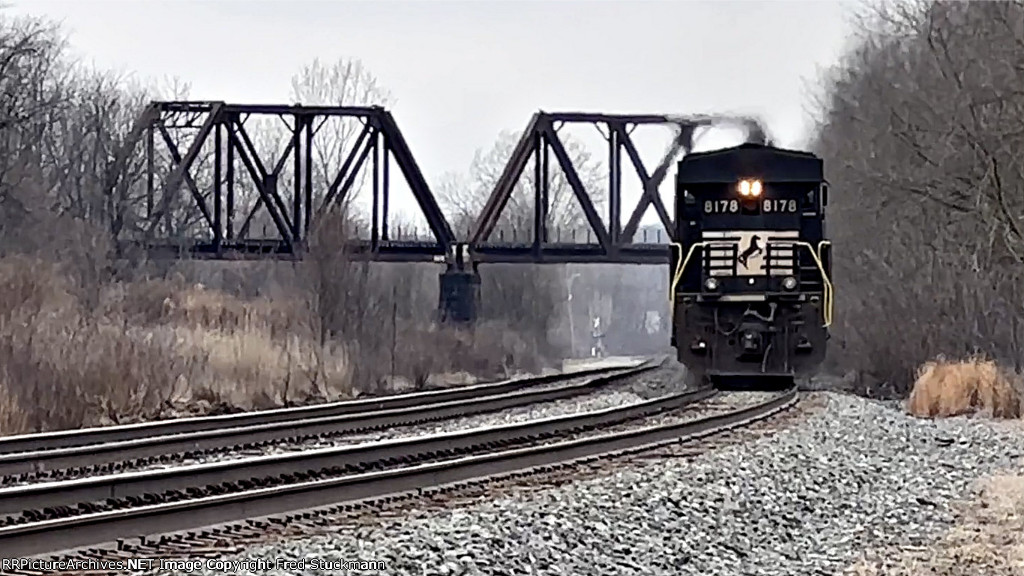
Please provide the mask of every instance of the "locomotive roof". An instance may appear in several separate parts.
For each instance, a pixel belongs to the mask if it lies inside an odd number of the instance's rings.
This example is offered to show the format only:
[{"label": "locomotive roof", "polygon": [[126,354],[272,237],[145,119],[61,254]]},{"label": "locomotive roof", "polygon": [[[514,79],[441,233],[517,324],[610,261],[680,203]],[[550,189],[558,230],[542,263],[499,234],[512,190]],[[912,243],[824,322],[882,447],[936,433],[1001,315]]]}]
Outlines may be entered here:
[{"label": "locomotive roof", "polygon": [[767,181],[786,182],[821,182],[824,178],[823,163],[821,158],[809,152],[783,149],[755,143],[746,143],[739,146],[711,151],[688,154],[678,164],[677,180],[682,183],[703,183],[734,182],[743,178],[757,178]]}]

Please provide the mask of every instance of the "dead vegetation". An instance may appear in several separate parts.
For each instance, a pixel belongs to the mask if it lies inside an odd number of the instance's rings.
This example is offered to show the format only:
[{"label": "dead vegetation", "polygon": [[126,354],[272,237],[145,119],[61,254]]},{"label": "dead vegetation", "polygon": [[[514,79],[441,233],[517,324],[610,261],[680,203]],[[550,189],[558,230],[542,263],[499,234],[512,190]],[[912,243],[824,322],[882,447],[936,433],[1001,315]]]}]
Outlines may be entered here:
[{"label": "dead vegetation", "polygon": [[[392,363],[380,363],[376,371],[363,370],[364,381],[355,380],[356,353],[364,362],[376,359],[351,343],[338,340],[319,342],[312,328],[315,320],[293,301],[242,300],[219,291],[159,280],[104,285],[96,307],[88,304],[56,266],[37,260],[16,256],[0,261],[0,387],[3,392],[0,433],[119,423],[191,413],[201,413],[257,409],[336,399],[393,390],[396,377],[420,387],[433,383],[428,379],[457,366],[479,375],[492,376],[502,373],[500,360],[488,362],[483,353],[501,349],[505,342],[471,342],[466,336],[449,331],[427,334],[412,327],[398,328],[396,346],[403,348]],[[456,352],[463,361],[456,366],[447,355]],[[473,381],[462,375],[463,384]]]},{"label": "dead vegetation", "polygon": [[967,357],[980,351],[1010,371],[1020,373],[1024,356],[1022,311],[1024,275],[1024,135],[1024,1],[984,2],[915,1],[876,3],[860,15],[857,45],[827,73],[820,125],[814,148],[823,155],[833,191],[829,217],[834,244],[835,284],[842,287],[829,362],[840,373],[857,370],[856,391],[872,396],[903,397],[909,392],[917,367],[936,356]]},{"label": "dead vegetation", "polygon": [[0,259],[0,429],[3,434],[109,424],[193,414],[267,408],[475,382],[477,378],[505,376],[519,369],[540,371],[541,350],[521,336],[486,322],[469,331],[415,323],[397,316],[393,326],[366,325],[391,342],[374,349],[356,334],[319,340],[318,319],[304,299],[243,299],[215,290],[173,279],[107,283],[95,302],[88,302],[57,265],[25,257]]},{"label": "dead vegetation", "polygon": [[[149,99],[188,99],[188,87],[178,82],[165,89],[136,85],[112,75],[76,66],[66,58],[61,30],[47,21],[9,17],[0,10],[0,244],[0,435],[126,422],[179,415],[264,408],[421,388],[462,384],[521,371],[539,371],[554,354],[548,328],[555,315],[532,315],[532,309],[558,284],[541,284],[528,275],[516,279],[532,298],[501,302],[500,294],[489,299],[503,314],[491,314],[471,330],[436,325],[438,267],[378,265],[355,261],[341,248],[359,225],[359,211],[345,203],[319,220],[306,261],[249,266],[217,263],[211,275],[199,263],[181,262],[170,266],[115,252],[116,242],[146,229],[146,162],[141,145],[122,165],[115,161],[136,116]],[[309,104],[386,103],[387,93],[357,60],[342,60],[333,64],[312,63],[293,78],[294,99]],[[313,153],[317,195],[327,188],[358,131],[345,126],[325,127]],[[170,201],[159,230],[175,238],[197,231],[199,215],[186,190],[179,200]],[[261,153],[281,152],[285,143],[278,123],[252,128]],[[191,173],[208,196],[213,164],[201,154]],[[247,210],[256,208],[258,196],[252,186],[238,185],[236,201]],[[485,282],[507,285],[502,276],[485,272]],[[171,159],[164,149],[155,164],[167,168]]]},{"label": "dead vegetation", "polygon": [[1012,473],[991,476],[978,481],[976,498],[959,506],[957,523],[940,541],[930,546],[881,550],[865,555],[843,572],[849,576],[1019,576],[1024,573],[1024,475]]},{"label": "dead vegetation", "polygon": [[1021,403],[1018,386],[1014,381],[1015,376],[1007,374],[997,366],[994,361],[981,357],[974,357],[960,361],[950,361],[941,358],[924,364],[920,367],[907,403],[908,412],[919,417],[949,417],[976,413],[998,418],[1018,418],[1021,414]]}]

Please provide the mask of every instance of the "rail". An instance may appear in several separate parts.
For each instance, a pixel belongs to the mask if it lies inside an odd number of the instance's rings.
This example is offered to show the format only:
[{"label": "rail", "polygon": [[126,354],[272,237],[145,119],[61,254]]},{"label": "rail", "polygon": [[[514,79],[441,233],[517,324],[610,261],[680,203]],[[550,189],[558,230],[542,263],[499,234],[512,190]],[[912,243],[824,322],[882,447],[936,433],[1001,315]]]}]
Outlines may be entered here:
[{"label": "rail", "polygon": [[221,429],[373,411],[396,409],[431,403],[445,402],[512,391],[527,387],[550,383],[572,377],[585,377],[649,364],[655,360],[646,360],[637,364],[587,369],[574,372],[562,372],[540,376],[532,376],[447,389],[328,403],[314,405],[219,415],[146,422],[133,424],[0,437],[0,454],[69,448],[94,444],[135,440],[143,438]]},{"label": "rail", "polygon": [[337,504],[381,497],[398,498],[419,493],[426,487],[470,481],[478,482],[493,476],[532,470],[544,470],[551,466],[644,450],[670,443],[706,437],[767,418],[794,405],[799,398],[794,388],[756,405],[704,418],[595,435],[559,442],[446,459],[376,471],[322,478],[296,477],[283,485],[247,487],[243,490],[195,497],[169,502],[162,502],[137,498],[138,505],[120,509],[109,509],[67,517],[41,520],[0,528],[0,548],[9,556],[28,556],[53,553],[111,542],[125,536],[161,534],[304,510]]},{"label": "rail", "polygon": [[[580,383],[536,390],[527,389],[423,405],[368,412],[363,412],[217,429],[58,449],[0,454],[0,477],[16,478],[26,475],[58,474],[62,471],[79,469],[78,476],[107,471],[103,465],[125,463],[140,460],[143,465],[152,460],[161,461],[174,454],[192,455],[233,448],[258,446],[292,439],[300,440],[375,430],[393,426],[409,425],[495,411],[540,402],[546,402],[574,396],[593,390],[609,382],[655,369],[664,363],[663,359],[656,363],[646,362],[634,368],[617,368],[607,375],[594,377]],[[562,373],[560,379],[577,379],[579,373]],[[109,467],[113,472],[126,466]]]},{"label": "rail", "polygon": [[715,395],[714,389],[707,388],[620,407],[536,420],[496,427],[414,437],[403,439],[300,452],[89,478],[65,482],[34,484],[0,490],[0,514],[10,514],[31,509],[55,509],[76,506],[81,503],[101,502],[108,498],[129,499],[146,495],[185,491],[192,488],[259,480],[265,483],[279,482],[282,476],[326,470],[351,473],[443,455],[455,455],[504,446],[514,441],[528,441],[582,432],[682,407]]}]

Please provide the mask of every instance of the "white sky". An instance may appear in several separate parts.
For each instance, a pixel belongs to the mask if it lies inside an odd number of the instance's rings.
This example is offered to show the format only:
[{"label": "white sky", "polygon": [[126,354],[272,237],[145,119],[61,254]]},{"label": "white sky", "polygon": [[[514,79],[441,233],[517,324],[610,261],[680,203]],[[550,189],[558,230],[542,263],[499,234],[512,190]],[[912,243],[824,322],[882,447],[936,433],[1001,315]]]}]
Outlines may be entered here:
[{"label": "white sky", "polygon": [[[465,171],[476,149],[490,145],[499,131],[521,129],[537,109],[653,113],[737,112],[761,114],[781,145],[798,146],[810,130],[809,110],[819,70],[835,61],[847,43],[850,2],[818,1],[510,1],[172,0],[10,0],[15,12],[49,16],[65,22],[74,51],[96,65],[156,78],[176,76],[192,83],[192,98],[248,103],[289,103],[289,78],[312,58],[359,57],[396,97],[392,110],[429,181],[446,171]],[[648,146],[646,159],[659,155],[663,144]]]}]

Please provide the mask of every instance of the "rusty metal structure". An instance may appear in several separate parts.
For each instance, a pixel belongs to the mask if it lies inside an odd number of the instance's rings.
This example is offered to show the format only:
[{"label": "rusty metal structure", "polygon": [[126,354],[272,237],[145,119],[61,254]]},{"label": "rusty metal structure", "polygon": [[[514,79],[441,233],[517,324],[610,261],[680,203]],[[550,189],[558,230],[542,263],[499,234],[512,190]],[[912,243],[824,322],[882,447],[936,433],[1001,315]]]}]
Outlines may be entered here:
[{"label": "rusty metal structure", "polygon": [[[692,148],[695,131],[702,126],[738,122],[752,128],[750,133],[764,133],[754,121],[737,117],[558,113],[538,112],[531,119],[468,237],[458,238],[442,211],[393,115],[383,107],[338,107],[287,105],[246,105],[212,101],[152,102],[141,114],[118,155],[109,188],[123,195],[130,185],[126,169],[141,142],[145,147],[145,210],[133,236],[122,239],[124,244],[145,249],[150,255],[218,259],[301,258],[309,246],[310,232],[324,213],[348,200],[360,174],[370,174],[371,216],[367,238],[348,238],[342,248],[354,257],[393,262],[435,262],[447,266],[441,277],[441,318],[466,322],[473,319],[479,295],[479,263],[608,263],[667,264],[675,226],[657,191],[673,162]],[[590,124],[599,127],[608,144],[607,227],[558,134],[564,124]],[[523,242],[492,238],[500,218],[530,159],[535,159],[533,183],[534,214],[531,240]],[[563,173],[589,225],[588,233],[565,240],[548,228],[550,174],[557,169]],[[314,174],[314,151],[318,133],[327,121],[340,118],[357,120],[360,127],[350,135],[354,142],[332,174]],[[391,191],[396,169],[412,194],[429,228],[429,238],[395,238],[389,220],[392,204]],[[673,144],[655,168],[645,166],[630,135],[635,126],[660,123],[676,130]],[[253,118],[280,118],[290,134],[286,147],[272,157],[262,156],[246,122]],[[622,177],[631,170],[640,180],[644,191],[623,228]],[[663,227],[654,237],[633,241],[647,207],[653,206]],[[200,157],[207,161],[208,183],[201,185],[193,175]],[[254,238],[253,229],[258,219],[272,232]],[[241,187],[255,194],[255,202],[238,202]],[[169,169],[158,175],[158,142]],[[192,217],[188,222],[172,222],[173,209]],[[179,145],[181,132],[195,134],[187,146]]]}]

